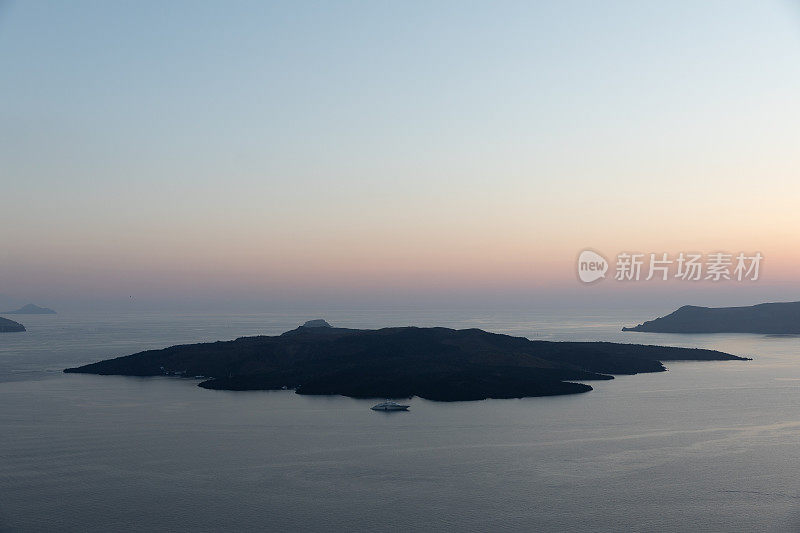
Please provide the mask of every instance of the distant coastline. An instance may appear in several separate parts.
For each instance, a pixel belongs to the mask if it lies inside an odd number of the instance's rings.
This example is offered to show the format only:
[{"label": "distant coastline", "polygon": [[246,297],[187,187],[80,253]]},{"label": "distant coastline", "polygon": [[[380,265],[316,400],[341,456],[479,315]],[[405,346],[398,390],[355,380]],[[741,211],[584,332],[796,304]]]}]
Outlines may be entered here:
[{"label": "distant coastline", "polygon": [[650,320],[633,327],[623,327],[621,331],[668,333],[746,333],[769,334],[800,334],[800,302],[782,302],[778,303],[764,303],[750,306],[714,308],[694,306],[684,306],[665,316]]},{"label": "distant coastline", "polygon": [[8,319],[0,317],[0,333],[17,332],[23,332],[27,329],[21,324],[15,321]]}]

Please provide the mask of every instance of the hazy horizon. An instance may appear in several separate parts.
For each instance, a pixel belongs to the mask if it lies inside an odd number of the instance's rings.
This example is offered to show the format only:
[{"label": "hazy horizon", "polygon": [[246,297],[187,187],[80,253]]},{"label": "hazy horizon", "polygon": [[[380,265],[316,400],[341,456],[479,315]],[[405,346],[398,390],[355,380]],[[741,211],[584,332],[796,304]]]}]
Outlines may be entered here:
[{"label": "hazy horizon", "polygon": [[[62,309],[250,311],[285,307],[427,305],[545,306],[560,305],[739,305],[800,298],[798,228],[800,88],[800,9],[795,1],[648,3],[571,1],[550,5],[515,2],[464,5],[456,2],[385,4],[350,2],[332,4],[171,2],[167,4],[80,2],[0,2],[0,68],[3,72],[0,131],[3,187],[0,203],[0,309],[30,302]],[[643,283],[626,286],[609,279],[589,288],[575,278],[575,257],[585,247],[613,256],[619,252],[761,252],[765,258],[761,279],[752,283]]]}]

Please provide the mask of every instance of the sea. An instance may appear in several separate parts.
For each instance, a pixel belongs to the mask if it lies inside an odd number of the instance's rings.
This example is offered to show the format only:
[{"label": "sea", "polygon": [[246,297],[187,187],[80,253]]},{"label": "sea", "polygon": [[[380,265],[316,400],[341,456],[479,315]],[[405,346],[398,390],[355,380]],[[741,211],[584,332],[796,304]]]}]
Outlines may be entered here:
[{"label": "sea", "polygon": [[[621,332],[619,328],[664,314],[662,310],[520,310],[496,311],[393,309],[328,310],[249,314],[99,314],[16,315],[28,332],[0,334],[0,532],[232,531],[800,531],[800,337],[738,334],[686,335]],[[407,325],[482,329],[543,340],[597,340],[709,348],[749,357],[752,361],[666,363],[668,371],[592,382],[590,393],[554,397],[443,403],[411,398],[409,412],[381,413],[369,410],[375,401],[333,396],[300,396],[291,391],[216,392],[197,387],[197,380],[165,377],[147,378],[62,374],[67,367],[170,345],[278,334],[313,318],[325,318],[335,326],[367,328]]]}]

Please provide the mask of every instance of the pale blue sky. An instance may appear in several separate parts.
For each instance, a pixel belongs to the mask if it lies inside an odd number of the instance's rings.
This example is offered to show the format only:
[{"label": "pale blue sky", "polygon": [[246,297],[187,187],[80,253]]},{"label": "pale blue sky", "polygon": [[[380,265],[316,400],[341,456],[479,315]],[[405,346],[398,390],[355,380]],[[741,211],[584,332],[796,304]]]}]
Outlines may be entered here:
[{"label": "pale blue sky", "polygon": [[[800,243],[791,230],[799,222],[796,207],[800,112],[800,8],[790,1],[536,2],[4,2],[0,1],[0,240],[0,293],[26,299],[26,294],[64,299],[91,290],[111,300],[132,291],[158,296],[166,285],[180,292],[263,293],[295,287],[364,289],[381,286],[490,285],[499,277],[528,288],[561,283],[560,265],[581,248],[677,250],[680,246],[765,248],[788,269]],[[684,221],[698,216],[705,230]]]}]

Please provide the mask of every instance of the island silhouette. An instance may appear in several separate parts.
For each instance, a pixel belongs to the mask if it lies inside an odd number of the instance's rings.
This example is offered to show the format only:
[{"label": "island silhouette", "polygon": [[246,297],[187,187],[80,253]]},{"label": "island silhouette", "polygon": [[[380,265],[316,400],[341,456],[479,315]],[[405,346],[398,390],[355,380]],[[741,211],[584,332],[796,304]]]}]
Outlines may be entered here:
[{"label": "island silhouette", "polygon": [[56,311],[45,307],[41,307],[31,303],[29,303],[18,309],[10,311],[3,312],[3,314],[56,314]]},{"label": "island silhouette", "polygon": [[669,333],[748,333],[771,334],[800,334],[800,302],[780,302],[776,303],[765,303],[749,306],[712,308],[686,305],[667,315],[632,327],[623,327],[622,331]]},{"label": "island silhouette", "polygon": [[613,380],[613,375],[664,371],[663,360],[741,361],[745,358],[713,350],[601,342],[563,342],[537,341],[475,329],[452,329],[440,327],[392,327],[374,330],[331,327],[327,322],[316,320],[277,336],[244,337],[231,341],[181,345],[143,352],[68,369],[63,372],[107,375],[152,376],[166,375],[205,378],[199,385],[205,389],[246,390],[293,389],[300,394],[336,394],[359,398],[405,398],[413,396],[440,401],[475,400],[490,398],[514,398],[578,393],[592,391],[591,386],[574,381]]}]

